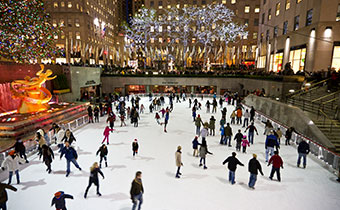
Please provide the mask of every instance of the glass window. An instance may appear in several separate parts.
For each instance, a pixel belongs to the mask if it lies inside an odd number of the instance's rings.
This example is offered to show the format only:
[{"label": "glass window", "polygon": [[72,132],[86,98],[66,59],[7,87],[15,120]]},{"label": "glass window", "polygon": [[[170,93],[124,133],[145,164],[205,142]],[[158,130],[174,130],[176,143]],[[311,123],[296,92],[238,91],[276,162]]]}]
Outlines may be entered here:
[{"label": "glass window", "polygon": [[151,43],[154,43],[154,38],[152,38],[150,39]]},{"label": "glass window", "polygon": [[334,46],[333,53],[332,64],[332,68],[335,68],[336,71],[339,71],[340,69],[340,46]]},{"label": "glass window", "polygon": [[255,32],[253,34],[253,39],[256,40],[257,40],[258,36],[258,34],[259,33]]},{"label": "glass window", "polygon": [[159,43],[163,43],[163,38],[160,37],[159,39]]},{"label": "glass window", "polygon": [[57,20],[55,19],[53,19],[52,22],[53,27],[57,27]]},{"label": "glass window", "polygon": [[301,71],[303,71],[304,70],[306,54],[306,48],[301,48],[303,49],[293,50],[290,51],[289,62],[291,62],[292,69],[296,72],[300,70]]},{"label": "glass window", "polygon": [[288,21],[285,21],[283,25],[283,35],[287,34],[288,30]]},{"label": "glass window", "polygon": [[270,68],[269,70],[271,71],[278,72],[282,70],[283,54],[284,53],[276,53],[275,55],[271,54],[270,59]]},{"label": "glass window", "polygon": [[340,21],[340,3],[338,6],[337,12],[336,21]]},{"label": "glass window", "polygon": [[246,22],[244,22],[245,26],[248,26],[249,24],[249,19],[245,19],[244,21]]},{"label": "glass window", "polygon": [[276,10],[275,15],[278,16],[279,16],[280,12],[280,3],[277,3],[276,6]]},{"label": "glass window", "polygon": [[72,2],[68,2],[68,8],[72,8]]},{"label": "glass window", "polygon": [[231,4],[236,4],[236,0],[231,0]]},{"label": "glass window", "polygon": [[226,4],[226,0],[222,0],[222,4]]},{"label": "glass window", "polygon": [[248,5],[246,5],[244,11],[245,13],[249,13],[250,11],[250,6]]},{"label": "glass window", "polygon": [[80,24],[79,19],[75,19],[75,25],[76,27],[80,27]]},{"label": "glass window", "polygon": [[308,26],[312,24],[313,10],[314,9],[311,9],[307,11],[306,24],[306,26]]},{"label": "glass window", "polygon": [[264,12],[262,15],[261,23],[264,24],[265,14]]},{"label": "glass window", "polygon": [[260,56],[257,61],[257,68],[265,68],[266,60],[266,56]]},{"label": "glass window", "polygon": [[270,37],[270,33],[269,28],[266,32],[266,40],[268,41]]},{"label": "glass window", "polygon": [[271,16],[272,18],[271,13],[271,9],[269,9],[268,12],[268,21],[271,20]]},{"label": "glass window", "polygon": [[275,26],[274,29],[274,37],[277,37],[278,33],[278,26]]},{"label": "glass window", "polygon": [[260,6],[255,6],[254,12],[256,13],[260,13]]},{"label": "glass window", "polygon": [[301,2],[303,0],[296,0],[297,4]]},{"label": "glass window", "polygon": [[76,32],[76,39],[79,40],[81,39],[80,32]]},{"label": "glass window", "polygon": [[263,0],[263,4],[266,4],[266,0]]},{"label": "glass window", "polygon": [[286,4],[285,9],[288,10],[290,9],[291,4],[291,0],[286,0]]},{"label": "glass window", "polygon": [[72,19],[68,19],[67,23],[68,21],[68,27],[72,27]]},{"label": "glass window", "polygon": [[254,26],[258,26],[259,24],[259,19],[255,18],[254,21]]},{"label": "glass window", "polygon": [[154,1],[150,1],[150,7],[153,7],[154,5]]},{"label": "glass window", "polygon": [[62,2],[60,3],[61,7],[65,7],[65,2]]},{"label": "glass window", "polygon": [[65,32],[64,31],[60,31],[61,33],[61,39],[65,39]]},{"label": "glass window", "polygon": [[294,30],[298,30],[299,28],[299,16],[296,16],[294,19]]},{"label": "glass window", "polygon": [[58,8],[58,2],[54,2],[54,8]]},{"label": "glass window", "polygon": [[65,22],[64,19],[60,19],[60,27],[64,27],[65,26]]}]

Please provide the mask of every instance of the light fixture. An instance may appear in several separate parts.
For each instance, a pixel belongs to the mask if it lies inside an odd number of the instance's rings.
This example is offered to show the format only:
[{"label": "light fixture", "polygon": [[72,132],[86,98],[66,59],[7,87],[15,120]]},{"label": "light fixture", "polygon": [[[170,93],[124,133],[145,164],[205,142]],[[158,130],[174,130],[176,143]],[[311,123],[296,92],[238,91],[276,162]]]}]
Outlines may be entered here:
[{"label": "light fixture", "polygon": [[296,91],[294,89],[290,89],[289,91],[290,93],[294,93]]}]

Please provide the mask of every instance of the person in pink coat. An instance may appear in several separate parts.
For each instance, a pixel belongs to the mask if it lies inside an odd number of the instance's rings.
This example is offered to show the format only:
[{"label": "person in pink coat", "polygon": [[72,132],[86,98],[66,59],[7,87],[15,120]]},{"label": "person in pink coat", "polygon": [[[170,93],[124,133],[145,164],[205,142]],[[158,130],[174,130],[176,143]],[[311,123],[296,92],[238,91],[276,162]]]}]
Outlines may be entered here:
[{"label": "person in pink coat", "polygon": [[106,127],[103,133],[104,137],[103,142],[102,140],[102,145],[105,141],[106,139],[107,143],[108,145],[109,143],[109,138],[110,132],[114,131],[116,129],[110,129],[109,126],[106,126]]},{"label": "person in pink coat", "polygon": [[242,143],[243,153],[246,153],[247,146],[250,147],[249,141],[248,141],[246,136],[244,135],[242,139]]}]

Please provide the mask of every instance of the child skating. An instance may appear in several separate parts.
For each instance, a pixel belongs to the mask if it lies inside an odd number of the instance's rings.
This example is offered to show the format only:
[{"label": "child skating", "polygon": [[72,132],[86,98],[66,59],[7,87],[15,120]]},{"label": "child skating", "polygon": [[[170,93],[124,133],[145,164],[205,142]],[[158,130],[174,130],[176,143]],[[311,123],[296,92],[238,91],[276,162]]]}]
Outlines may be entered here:
[{"label": "child skating", "polygon": [[132,144],[133,157],[136,157],[134,156],[138,154],[139,145],[137,140],[136,138]]},{"label": "child skating", "polygon": [[250,147],[250,144],[248,140],[247,139],[246,135],[244,135],[242,139],[242,152],[245,153],[246,153],[247,146]]}]

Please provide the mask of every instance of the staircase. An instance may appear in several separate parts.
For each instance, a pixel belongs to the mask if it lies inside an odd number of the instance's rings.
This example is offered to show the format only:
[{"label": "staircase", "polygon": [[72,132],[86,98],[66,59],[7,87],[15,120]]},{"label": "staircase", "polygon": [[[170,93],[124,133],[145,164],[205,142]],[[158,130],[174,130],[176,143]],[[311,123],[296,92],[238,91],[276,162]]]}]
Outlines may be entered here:
[{"label": "staircase", "polygon": [[322,84],[325,82],[320,82],[320,83],[312,87],[307,91],[299,91],[293,94],[289,95],[286,99],[286,103],[296,106],[302,109],[311,119],[315,124],[336,147],[336,152],[340,154],[340,121],[337,119],[338,111],[340,111],[340,107],[338,107],[339,101],[340,90],[333,92],[328,92],[327,87]]}]

